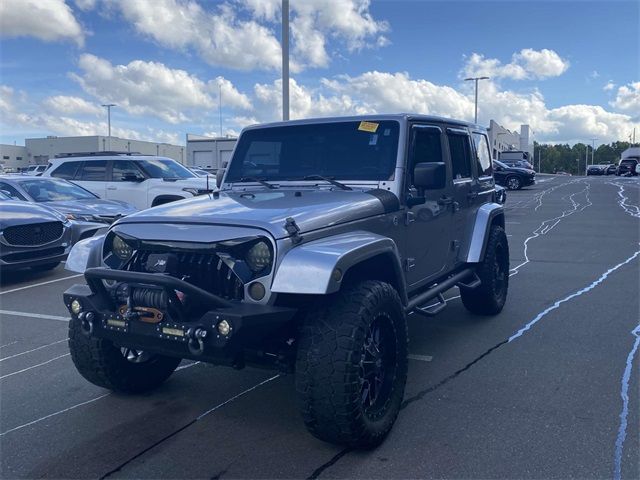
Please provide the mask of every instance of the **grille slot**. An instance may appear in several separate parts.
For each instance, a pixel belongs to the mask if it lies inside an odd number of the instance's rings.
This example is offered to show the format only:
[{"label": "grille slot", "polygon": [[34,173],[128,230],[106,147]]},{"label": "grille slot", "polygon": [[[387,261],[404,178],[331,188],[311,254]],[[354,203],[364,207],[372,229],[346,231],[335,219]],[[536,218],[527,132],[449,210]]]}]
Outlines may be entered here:
[{"label": "grille slot", "polygon": [[62,237],[64,230],[63,226],[61,222],[47,222],[43,223],[39,223],[13,226],[5,228],[3,234],[7,243],[14,246],[34,246],[43,245],[54,241]]},{"label": "grille slot", "polygon": [[[171,274],[175,277],[182,279],[198,287],[229,300],[242,300],[244,296],[244,285],[221,259],[214,253],[204,253],[173,251],[178,259],[177,271]],[[148,272],[145,266],[149,255],[158,252],[148,251],[137,251],[129,265],[129,270],[143,272]]]},{"label": "grille slot", "polygon": [[9,263],[35,259],[40,258],[50,257],[62,255],[66,252],[64,247],[55,247],[41,250],[29,251],[7,254],[1,257],[3,258],[1,259]]}]

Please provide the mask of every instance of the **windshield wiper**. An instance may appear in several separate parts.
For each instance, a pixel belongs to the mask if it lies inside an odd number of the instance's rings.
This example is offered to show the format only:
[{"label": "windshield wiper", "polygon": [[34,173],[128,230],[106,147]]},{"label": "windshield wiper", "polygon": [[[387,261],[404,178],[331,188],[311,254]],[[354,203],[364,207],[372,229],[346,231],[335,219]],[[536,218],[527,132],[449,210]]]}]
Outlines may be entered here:
[{"label": "windshield wiper", "polygon": [[271,184],[264,180],[259,179],[255,177],[243,177],[238,181],[243,182],[255,182],[260,184],[270,189],[274,189],[278,188],[275,185]]},{"label": "windshield wiper", "polygon": [[304,177],[303,176],[303,180],[322,180],[327,182],[343,190],[352,190],[352,188],[344,184],[337,181],[330,177],[326,177],[319,175],[309,175]]}]

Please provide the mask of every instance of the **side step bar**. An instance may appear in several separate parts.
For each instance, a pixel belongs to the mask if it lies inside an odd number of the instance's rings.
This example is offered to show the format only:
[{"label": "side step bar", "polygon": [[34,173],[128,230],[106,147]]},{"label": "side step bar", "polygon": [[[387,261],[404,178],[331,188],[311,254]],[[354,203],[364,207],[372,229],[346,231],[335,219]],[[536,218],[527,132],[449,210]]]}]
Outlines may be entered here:
[{"label": "side step bar", "polygon": [[[457,285],[466,288],[476,288],[482,283],[473,269],[466,269],[461,271],[413,298],[409,301],[405,310],[406,313],[414,312],[427,316],[432,316],[441,312],[446,306],[446,300],[443,295],[444,292]],[[438,303],[430,307],[420,307],[420,306],[437,297]],[[468,277],[471,277],[469,281],[465,282]]]}]

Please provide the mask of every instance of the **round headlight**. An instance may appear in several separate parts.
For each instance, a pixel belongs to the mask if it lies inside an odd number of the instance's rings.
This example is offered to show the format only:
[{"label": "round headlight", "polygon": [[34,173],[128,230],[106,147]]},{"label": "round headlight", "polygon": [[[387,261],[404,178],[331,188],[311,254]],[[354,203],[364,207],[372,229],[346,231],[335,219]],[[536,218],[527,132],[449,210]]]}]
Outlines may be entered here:
[{"label": "round headlight", "polygon": [[112,250],[113,254],[121,260],[126,261],[132,256],[133,252],[132,248],[119,236],[115,235],[112,241]]},{"label": "round headlight", "polygon": [[272,261],[272,255],[268,245],[264,241],[260,241],[253,246],[248,252],[245,259],[249,267],[255,272],[261,271],[270,265]]}]

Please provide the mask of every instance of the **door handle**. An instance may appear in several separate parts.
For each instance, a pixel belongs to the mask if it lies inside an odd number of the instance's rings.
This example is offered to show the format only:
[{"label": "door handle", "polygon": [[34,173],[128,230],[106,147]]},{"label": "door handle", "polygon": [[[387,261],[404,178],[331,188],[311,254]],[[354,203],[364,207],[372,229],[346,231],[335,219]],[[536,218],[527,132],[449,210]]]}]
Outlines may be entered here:
[{"label": "door handle", "polygon": [[106,186],[107,190],[117,190],[117,187],[113,186],[107,186],[107,188]]},{"label": "door handle", "polygon": [[438,205],[443,206],[449,205],[453,203],[453,197],[452,197],[444,195],[437,200]]}]

